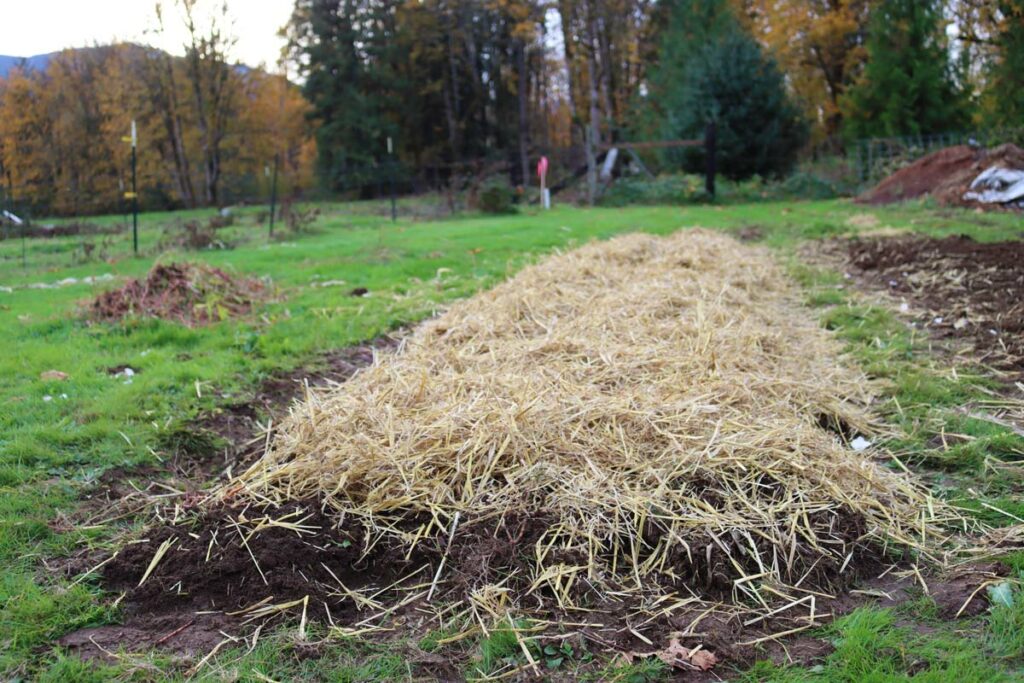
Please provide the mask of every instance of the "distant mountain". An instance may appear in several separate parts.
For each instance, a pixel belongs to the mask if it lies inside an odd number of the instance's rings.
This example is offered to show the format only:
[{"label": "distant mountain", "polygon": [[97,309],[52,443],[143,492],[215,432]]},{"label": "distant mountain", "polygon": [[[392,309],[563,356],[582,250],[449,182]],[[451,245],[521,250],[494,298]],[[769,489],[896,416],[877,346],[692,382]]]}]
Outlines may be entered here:
[{"label": "distant mountain", "polygon": [[27,58],[12,56],[0,55],[0,78],[6,77],[8,72],[23,61],[31,68],[35,70],[44,70],[53,56],[58,53],[50,53],[46,54],[36,55]]},{"label": "distant mountain", "polygon": [[[60,53],[58,52],[36,55],[27,58],[12,56],[0,55],[0,78],[4,78],[15,67],[24,61],[32,70],[44,71],[52,58]],[[236,64],[234,67],[238,73],[245,75],[254,70],[253,68],[243,64]],[[87,50],[100,49],[102,48],[85,47],[83,48],[73,48],[77,50]],[[151,50],[155,48],[141,48],[141,46],[135,46],[142,49]]]}]

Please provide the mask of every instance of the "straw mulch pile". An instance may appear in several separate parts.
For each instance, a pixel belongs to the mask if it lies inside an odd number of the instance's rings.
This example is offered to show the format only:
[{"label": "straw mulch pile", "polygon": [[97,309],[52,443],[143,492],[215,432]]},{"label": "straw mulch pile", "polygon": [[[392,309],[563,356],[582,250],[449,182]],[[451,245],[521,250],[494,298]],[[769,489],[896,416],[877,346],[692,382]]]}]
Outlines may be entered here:
[{"label": "straw mulch pile", "polygon": [[[430,561],[429,570],[409,579],[410,599],[462,602],[481,619],[534,610],[573,611],[627,604],[654,615],[709,601],[764,614],[846,580],[889,549],[929,548],[942,511],[916,483],[848,447],[839,435],[870,432],[866,377],[840,363],[837,343],[798,306],[796,292],[766,254],[709,231],[691,230],[663,238],[634,234],[551,257],[496,288],[458,304],[414,333],[401,349],[333,389],[312,393],[295,408],[262,458],[218,494],[222,502],[269,510],[298,501],[317,501],[334,530],[296,529],[312,543],[342,529],[358,542],[363,567],[382,549]],[[579,621],[603,616],[574,611]],[[252,527],[281,529],[265,521]]]}]

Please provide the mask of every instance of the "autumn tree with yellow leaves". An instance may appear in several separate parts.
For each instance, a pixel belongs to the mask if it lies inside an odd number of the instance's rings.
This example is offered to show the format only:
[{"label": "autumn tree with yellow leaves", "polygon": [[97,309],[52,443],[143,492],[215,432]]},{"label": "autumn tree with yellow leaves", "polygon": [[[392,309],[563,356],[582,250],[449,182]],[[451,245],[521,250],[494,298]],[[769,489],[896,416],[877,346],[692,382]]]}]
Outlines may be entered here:
[{"label": "autumn tree with yellow leaves", "polygon": [[0,162],[5,190],[34,214],[83,215],[124,210],[124,193],[130,189],[130,146],[123,141],[135,119],[138,129],[138,184],[141,203],[146,208],[217,206],[240,200],[263,198],[268,191],[265,169],[278,159],[283,192],[296,192],[311,187],[315,151],[308,105],[298,88],[281,75],[240,67],[229,59],[230,44],[215,27],[206,31],[193,23],[184,57],[176,57],[156,49],[128,43],[64,51],[54,56],[43,71],[15,68],[0,83]]}]

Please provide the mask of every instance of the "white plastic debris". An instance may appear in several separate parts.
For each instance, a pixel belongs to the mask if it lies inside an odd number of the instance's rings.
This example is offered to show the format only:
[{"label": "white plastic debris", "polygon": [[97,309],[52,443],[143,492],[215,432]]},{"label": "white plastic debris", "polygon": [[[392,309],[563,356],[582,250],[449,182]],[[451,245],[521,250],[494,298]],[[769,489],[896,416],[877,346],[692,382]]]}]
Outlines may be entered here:
[{"label": "white plastic debris", "polygon": [[942,324],[945,318],[941,317],[935,317],[933,321],[936,324]]},{"label": "white plastic debris", "polygon": [[899,307],[900,312],[905,313],[909,312],[909,304],[905,302],[901,302],[900,306]]},{"label": "white plastic debris", "polygon": [[872,445],[871,441],[870,441],[862,436],[856,436],[850,443],[851,448],[856,451],[864,451]]},{"label": "white plastic debris", "polygon": [[985,170],[971,183],[970,190],[962,196],[965,200],[993,204],[1024,203],[1024,170],[1009,169],[994,166]]},{"label": "white plastic debris", "polygon": [[45,402],[51,402],[54,398],[50,395],[44,395],[41,399]]}]

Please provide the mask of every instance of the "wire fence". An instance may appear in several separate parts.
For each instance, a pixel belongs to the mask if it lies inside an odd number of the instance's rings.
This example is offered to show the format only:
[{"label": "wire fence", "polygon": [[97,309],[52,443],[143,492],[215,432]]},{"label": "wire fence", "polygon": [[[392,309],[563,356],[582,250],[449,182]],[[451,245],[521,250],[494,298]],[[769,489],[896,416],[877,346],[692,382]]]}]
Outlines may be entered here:
[{"label": "wire fence", "polygon": [[903,167],[922,157],[944,148],[956,145],[966,145],[982,148],[990,148],[1006,143],[1024,144],[1024,127],[1011,129],[996,129],[911,136],[866,139],[856,142],[851,152],[856,162],[858,177],[863,185],[876,183]]},{"label": "wire fence", "polygon": [[[433,220],[481,208],[497,196],[499,212],[503,201],[524,206],[539,203],[540,192],[535,175],[522,184],[523,167],[516,153],[499,156],[409,166],[388,158],[340,173],[330,188],[299,189],[285,177],[278,184],[268,161],[266,175],[224,179],[217,207],[185,208],[171,199],[170,178],[141,178],[148,190],[140,191],[139,255],[152,256],[170,249],[217,249],[291,238],[309,230],[318,212],[331,214],[333,225],[361,226],[395,221]],[[76,194],[64,187],[66,215],[41,215],[47,197],[54,197],[55,187],[42,185],[0,183],[0,282],[29,269],[64,267],[133,256],[131,199],[120,199],[119,211],[98,214],[96,206],[110,207],[110,198],[101,203],[87,193]],[[842,194],[856,194],[906,165],[938,149],[959,144],[987,147],[1024,140],[1024,129],[1015,129],[869,139],[850,145],[844,154],[821,155],[789,179],[802,188],[807,175],[837,176],[828,182]],[[592,191],[590,185],[595,171],[601,171],[611,144],[588,155],[586,147],[579,145],[548,151],[552,170],[548,183],[560,202],[585,202]],[[614,178],[599,177],[602,189],[615,189],[605,200],[631,202],[649,199],[631,192],[631,183],[652,185],[645,191],[660,202],[685,193],[687,201],[706,201],[709,197],[702,187],[683,188],[654,178],[634,150],[623,148]]]}]

